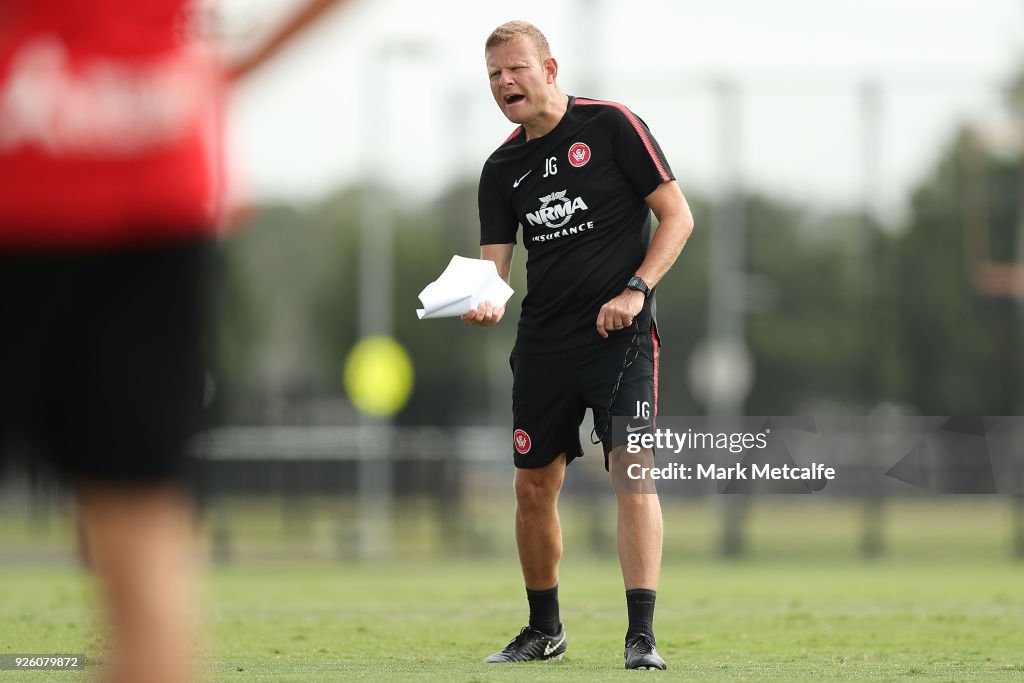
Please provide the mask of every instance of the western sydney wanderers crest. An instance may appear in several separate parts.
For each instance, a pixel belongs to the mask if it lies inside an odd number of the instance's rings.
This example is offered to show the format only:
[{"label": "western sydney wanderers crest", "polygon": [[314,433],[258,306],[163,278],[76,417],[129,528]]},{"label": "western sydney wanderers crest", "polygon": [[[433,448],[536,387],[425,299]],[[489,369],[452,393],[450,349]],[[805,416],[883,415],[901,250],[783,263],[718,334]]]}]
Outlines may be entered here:
[{"label": "western sydney wanderers crest", "polygon": [[528,434],[523,429],[516,429],[514,433],[514,445],[516,450],[520,455],[524,455],[528,453],[531,447],[531,440]]},{"label": "western sydney wanderers crest", "polygon": [[581,167],[590,161],[591,155],[591,151],[588,145],[582,142],[576,142],[570,146],[568,154],[568,160],[573,167]]}]

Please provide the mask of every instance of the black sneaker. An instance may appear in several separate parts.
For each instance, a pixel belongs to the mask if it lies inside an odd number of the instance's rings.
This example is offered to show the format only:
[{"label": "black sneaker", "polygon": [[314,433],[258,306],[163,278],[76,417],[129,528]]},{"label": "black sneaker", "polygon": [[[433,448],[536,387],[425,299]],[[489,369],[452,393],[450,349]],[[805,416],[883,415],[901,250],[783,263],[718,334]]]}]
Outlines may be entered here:
[{"label": "black sneaker", "polygon": [[666,670],[666,664],[655,648],[655,640],[652,635],[644,634],[627,634],[624,653],[625,668],[636,670]]},{"label": "black sneaker", "polygon": [[552,636],[526,626],[521,631],[504,649],[486,658],[484,663],[498,663],[536,661],[555,659],[561,659],[567,648],[565,630],[563,626],[558,634]]}]

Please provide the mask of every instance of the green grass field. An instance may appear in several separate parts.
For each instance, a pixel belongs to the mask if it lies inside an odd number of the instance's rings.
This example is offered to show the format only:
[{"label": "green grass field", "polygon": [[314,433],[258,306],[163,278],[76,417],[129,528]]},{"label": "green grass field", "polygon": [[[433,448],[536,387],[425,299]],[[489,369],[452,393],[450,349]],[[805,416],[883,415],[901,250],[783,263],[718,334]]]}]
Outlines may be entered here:
[{"label": "green grass field", "polygon": [[[525,601],[514,557],[450,561],[426,558],[371,564],[313,561],[248,564],[209,569],[205,583],[206,628],[198,668],[214,681],[436,680],[441,681],[536,680],[576,681],[631,680],[640,675],[683,680],[857,680],[1018,681],[1024,679],[1024,567],[1010,558],[983,524],[972,535],[970,516],[952,509],[948,525],[936,524],[936,515],[913,511],[893,517],[891,538],[905,532],[919,544],[867,562],[844,550],[844,542],[802,544],[766,521],[758,521],[752,558],[730,563],[669,553],[664,569],[656,621],[660,650],[671,667],[664,673],[623,671],[621,659],[625,609],[616,561],[569,549],[562,570],[561,604],[569,639],[569,652],[561,662],[499,666],[482,664],[481,659],[510,640],[525,621]],[[81,571],[53,561],[0,568],[0,653],[84,652],[95,662],[102,652],[90,585]],[[84,680],[82,674],[37,672],[30,675],[0,672],[0,680]],[[817,529],[805,513],[788,517]],[[932,537],[908,531],[933,528]]]}]

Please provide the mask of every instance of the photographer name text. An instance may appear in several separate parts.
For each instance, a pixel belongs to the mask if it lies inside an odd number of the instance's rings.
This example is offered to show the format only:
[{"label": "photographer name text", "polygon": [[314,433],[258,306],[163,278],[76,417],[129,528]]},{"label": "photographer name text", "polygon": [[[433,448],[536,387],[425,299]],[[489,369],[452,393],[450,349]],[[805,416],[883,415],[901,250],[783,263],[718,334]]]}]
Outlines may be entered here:
[{"label": "photographer name text", "polygon": [[820,463],[812,463],[807,466],[775,466],[768,464],[737,464],[726,466],[711,464],[701,464],[687,465],[680,463],[672,463],[659,467],[646,467],[634,462],[627,467],[627,476],[634,480],[704,480],[727,481],[801,481],[834,480],[836,475],[835,469]]}]

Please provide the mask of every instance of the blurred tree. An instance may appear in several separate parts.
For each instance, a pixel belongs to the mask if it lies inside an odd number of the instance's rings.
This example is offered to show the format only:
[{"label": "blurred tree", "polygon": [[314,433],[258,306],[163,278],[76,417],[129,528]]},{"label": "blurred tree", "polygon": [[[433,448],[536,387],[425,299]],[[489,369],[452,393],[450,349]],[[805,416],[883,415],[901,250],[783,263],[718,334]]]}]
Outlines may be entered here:
[{"label": "blurred tree", "polygon": [[[281,206],[264,207],[241,234],[226,243],[223,250],[225,288],[220,312],[218,406],[221,419],[228,422],[350,423],[355,416],[345,400],[341,379],[345,358],[356,341],[358,310],[359,191],[356,187],[340,193],[303,213]],[[442,271],[453,254],[478,256],[477,239],[468,239],[465,226],[452,225],[453,205],[475,200],[475,187],[461,186],[452,190],[434,206],[395,206],[395,282],[393,302],[396,338],[410,351],[416,371],[416,386],[408,405],[396,420],[399,424],[473,424],[486,418],[486,365],[488,336],[455,320],[419,321],[415,314],[418,292]],[[514,322],[488,334],[503,335],[510,350],[515,329]],[[371,292],[365,305],[384,306]],[[521,299],[522,283],[513,282],[518,292],[514,305]]]},{"label": "blurred tree", "polygon": [[972,284],[973,265],[966,241],[972,238],[966,228],[987,232],[987,253],[978,256],[1004,263],[1015,262],[1021,165],[1019,157],[999,155],[979,144],[965,127],[945,152],[932,173],[913,194],[911,214],[907,228],[898,245],[898,298],[901,363],[904,373],[900,396],[924,414],[1006,415],[1018,413],[1024,406],[1022,392],[1024,341],[1018,301],[981,295]]},{"label": "blurred tree", "polygon": [[[354,194],[350,193],[332,199],[323,210],[301,213],[283,206],[264,207],[241,233],[224,244],[224,294],[219,313],[220,377],[219,395],[223,419],[235,422],[291,421],[291,416],[285,415],[289,396],[322,392],[328,388],[332,357],[322,342],[322,328],[337,324],[335,316],[326,311],[351,297],[356,244],[351,227],[334,219],[351,213],[355,204]],[[336,331],[335,339],[345,340],[345,328]],[[339,372],[334,372],[333,385],[340,385]],[[342,314],[350,304],[337,309]]]},{"label": "blurred tree", "polygon": [[[965,270],[961,224],[964,209],[954,146],[915,195],[907,231],[891,237],[852,213],[817,214],[798,206],[754,194],[745,199],[749,223],[748,342],[755,358],[756,380],[745,410],[749,414],[788,414],[836,408],[866,410],[881,401],[905,401],[925,413],[1007,414],[1018,404],[1020,332],[1009,302],[984,298],[972,291]],[[225,297],[221,315],[220,411],[230,422],[352,423],[356,416],[344,396],[340,371],[355,340],[358,311],[358,187],[341,192],[303,213],[286,207],[266,207],[225,249]],[[439,274],[453,254],[478,255],[474,183],[456,185],[430,205],[395,206],[395,336],[412,354],[417,382],[409,404],[396,420],[397,424],[490,424],[508,408],[492,404],[503,380],[512,381],[506,363],[525,286],[524,254],[519,250],[512,271],[513,296],[508,323],[483,333],[456,320],[418,321],[414,311],[420,289]],[[698,414],[704,410],[689,391],[688,364],[694,348],[707,332],[708,235],[715,223],[714,206],[690,192],[697,227],[679,262],[658,287],[659,327],[665,346],[661,364],[660,406],[663,414]],[[993,250],[1011,250],[1016,207],[1016,163],[992,158],[988,160]],[[895,268],[864,267],[875,261],[895,264]]]},{"label": "blurred tree", "polygon": [[859,318],[864,277],[860,259],[862,220],[854,214],[815,214],[795,205],[755,195],[746,200],[749,230],[749,305],[748,340],[755,358],[756,381],[747,405],[747,413],[771,415],[794,414],[870,404],[878,387],[875,379],[864,380],[862,364],[863,350],[868,341]]}]

